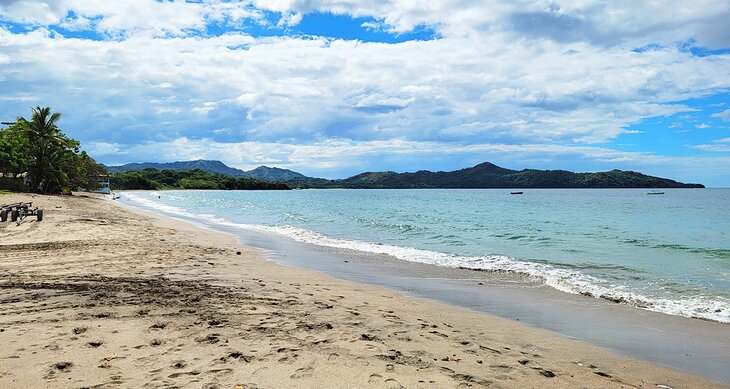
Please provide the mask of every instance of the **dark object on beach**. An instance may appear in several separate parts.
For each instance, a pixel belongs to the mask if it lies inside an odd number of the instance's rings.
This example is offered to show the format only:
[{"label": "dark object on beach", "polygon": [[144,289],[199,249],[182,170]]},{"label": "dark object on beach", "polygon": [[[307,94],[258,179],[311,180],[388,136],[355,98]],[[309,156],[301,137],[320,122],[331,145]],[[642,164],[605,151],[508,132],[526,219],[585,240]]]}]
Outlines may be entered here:
[{"label": "dark object on beach", "polygon": [[18,203],[3,205],[0,208],[0,221],[5,222],[8,218],[8,214],[10,214],[10,220],[20,225],[25,218],[29,216],[36,216],[38,222],[43,220],[43,210],[36,207],[32,209],[32,202],[27,203]]},{"label": "dark object on beach", "polygon": [[241,251],[237,251],[236,254],[237,255],[241,255]]},{"label": "dark object on beach", "polygon": [[13,204],[7,204],[0,206],[0,221],[5,222],[7,221],[9,214],[11,217],[11,221],[15,221],[17,218],[14,212],[16,208],[23,205],[23,203],[15,203]]},{"label": "dark object on beach", "polygon": [[510,194],[515,195],[520,195],[524,193],[522,191],[518,191],[516,192],[510,192]]},{"label": "dark object on beach", "polygon": [[646,193],[648,194],[646,195],[662,195],[666,192],[656,191],[651,191]]}]

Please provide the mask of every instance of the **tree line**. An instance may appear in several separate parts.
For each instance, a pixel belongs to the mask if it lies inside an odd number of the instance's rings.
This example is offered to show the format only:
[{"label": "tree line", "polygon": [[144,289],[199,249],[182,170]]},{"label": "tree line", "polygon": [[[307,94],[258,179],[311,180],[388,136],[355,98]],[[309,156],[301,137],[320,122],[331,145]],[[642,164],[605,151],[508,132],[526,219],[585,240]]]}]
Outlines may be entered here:
[{"label": "tree line", "polygon": [[[61,113],[53,113],[49,107],[34,107],[30,120],[20,116],[13,122],[3,122],[4,128],[0,129],[0,173],[3,177],[1,185],[17,190],[27,189],[39,193],[59,193],[64,187],[96,189],[98,185],[97,175],[106,174],[106,169],[80,148],[80,142],[65,135],[58,126],[58,122],[61,117]],[[21,176],[26,176],[30,186],[26,189],[20,180]]]},{"label": "tree line", "polygon": [[231,190],[286,190],[291,188],[287,185],[279,182],[267,182],[249,178],[234,177],[221,174],[211,173],[198,169],[184,171],[174,170],[158,170],[151,167],[143,170],[137,170],[113,173],[111,177],[111,187],[115,190],[133,190],[137,189],[144,190],[177,189],[208,189]]}]

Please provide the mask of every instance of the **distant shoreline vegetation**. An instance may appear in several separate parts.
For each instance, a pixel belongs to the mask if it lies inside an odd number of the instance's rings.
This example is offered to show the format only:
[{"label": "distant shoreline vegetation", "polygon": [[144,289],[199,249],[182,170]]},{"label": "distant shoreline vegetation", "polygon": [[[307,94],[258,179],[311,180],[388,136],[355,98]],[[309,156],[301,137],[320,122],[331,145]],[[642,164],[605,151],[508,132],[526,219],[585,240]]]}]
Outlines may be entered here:
[{"label": "distant shoreline vegetation", "polygon": [[176,189],[202,189],[225,190],[287,190],[291,189],[287,184],[279,182],[269,182],[248,178],[243,178],[208,172],[198,169],[184,171],[174,170],[158,170],[154,168],[145,168],[147,169],[112,173],[111,178],[111,190],[153,190]]},{"label": "distant shoreline vegetation", "polygon": [[[119,188],[128,189],[285,189],[294,188],[329,189],[426,189],[430,188],[497,189],[522,189],[553,188],[558,189],[577,188],[704,188],[703,184],[687,184],[668,179],[646,175],[638,172],[617,170],[591,173],[578,173],[562,170],[538,170],[532,169],[514,170],[503,168],[487,162],[468,168],[447,172],[434,172],[423,170],[411,173],[381,172],[366,172],[344,179],[328,179],[309,177],[291,170],[262,166],[250,171],[245,171],[229,167],[219,161],[199,160],[165,163],[138,163],[119,166],[107,166],[108,170],[115,172],[112,177],[113,182],[119,179]],[[276,188],[257,187],[261,182],[281,186]],[[197,172],[189,176],[177,178],[182,172]],[[238,182],[253,186],[239,188],[233,183]],[[147,169],[139,170],[143,165]]]}]

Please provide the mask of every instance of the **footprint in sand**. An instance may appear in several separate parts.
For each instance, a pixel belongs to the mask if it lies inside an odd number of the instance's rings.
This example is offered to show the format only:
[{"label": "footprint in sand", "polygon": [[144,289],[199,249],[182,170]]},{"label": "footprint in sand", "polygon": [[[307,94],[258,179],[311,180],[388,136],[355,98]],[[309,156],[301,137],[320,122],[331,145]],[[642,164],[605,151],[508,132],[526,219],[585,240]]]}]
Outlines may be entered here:
[{"label": "footprint in sand", "polygon": [[533,367],[533,369],[537,370],[540,374],[546,377],[551,378],[555,377],[556,375],[555,373],[549,370],[547,370],[541,367]]},{"label": "footprint in sand", "polygon": [[371,384],[375,384],[381,382],[382,378],[383,378],[381,375],[377,374],[371,374],[369,377],[368,383]]},{"label": "footprint in sand", "polygon": [[52,365],[52,367],[53,371],[66,372],[70,370],[74,363],[70,362],[59,362]]},{"label": "footprint in sand", "polygon": [[453,374],[452,377],[454,379],[463,382],[458,386],[463,387],[471,387],[473,383],[484,387],[488,386],[492,384],[492,382],[487,380],[481,379],[469,374]]},{"label": "footprint in sand", "polygon": [[89,346],[93,348],[97,348],[101,346],[104,342],[99,340],[97,341],[91,341],[87,343]]},{"label": "footprint in sand", "polygon": [[220,340],[220,335],[215,333],[213,333],[203,337],[195,338],[195,341],[199,343],[205,343],[214,344],[219,342]]},{"label": "footprint in sand", "polygon": [[168,375],[168,378],[176,378],[181,376],[188,375],[196,376],[202,373],[199,371],[194,370],[194,371],[187,372],[183,372],[175,373]]},{"label": "footprint in sand", "polygon": [[310,366],[300,368],[295,371],[290,377],[292,379],[300,379],[310,377],[314,374],[313,373],[314,369]]},{"label": "footprint in sand", "polygon": [[154,339],[150,342],[150,346],[156,347],[161,345],[165,342],[162,340],[158,339]]},{"label": "footprint in sand", "polygon": [[381,348],[375,345],[371,344],[366,344],[365,347],[366,350],[373,352],[380,351],[381,349]]},{"label": "footprint in sand", "polygon": [[243,353],[237,351],[231,352],[226,356],[219,359],[222,361],[227,363],[228,359],[240,360],[247,363],[250,363],[254,358],[253,356],[245,355]]},{"label": "footprint in sand", "polygon": [[367,334],[361,334],[360,339],[360,340],[369,341],[377,341],[378,339],[379,338],[375,335]]},{"label": "footprint in sand", "polygon": [[385,387],[391,389],[399,389],[403,388],[403,385],[399,384],[401,383],[394,379],[389,379],[385,380]]}]

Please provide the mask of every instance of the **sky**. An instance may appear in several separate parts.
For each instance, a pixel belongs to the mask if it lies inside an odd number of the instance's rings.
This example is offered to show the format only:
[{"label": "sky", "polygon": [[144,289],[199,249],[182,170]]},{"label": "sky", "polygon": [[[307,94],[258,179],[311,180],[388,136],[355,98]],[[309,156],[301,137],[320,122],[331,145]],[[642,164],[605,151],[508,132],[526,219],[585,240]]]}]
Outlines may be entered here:
[{"label": "sky", "polygon": [[487,161],[509,168],[566,169],[576,171],[631,170],[716,187],[730,186],[730,0],[589,1],[469,0],[200,0],[192,1],[120,0],[0,0],[0,120],[9,121],[31,114],[31,107],[48,106],[63,114],[59,126],[98,161],[110,165],[134,162],[215,159],[244,170],[264,165],[291,169],[314,177],[341,178],[365,171],[455,170]]}]

